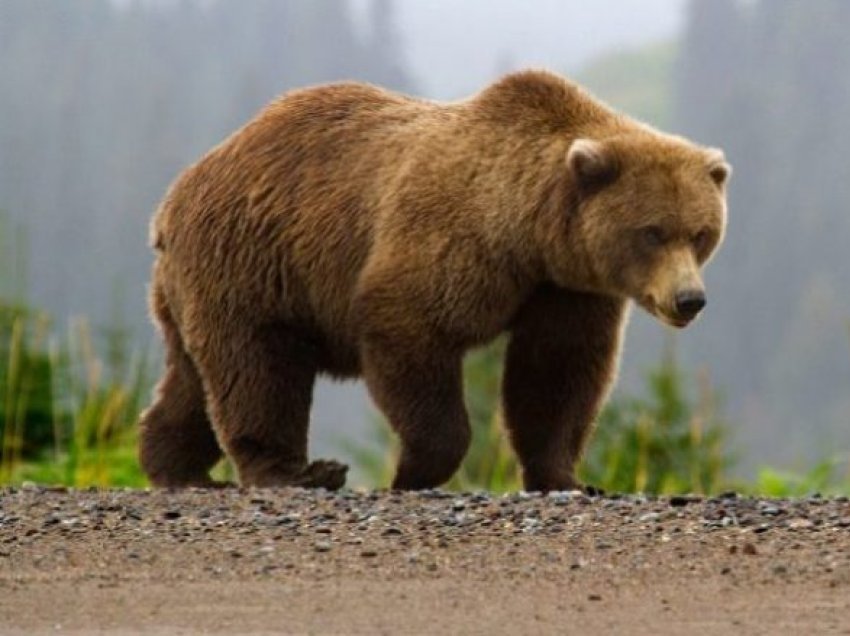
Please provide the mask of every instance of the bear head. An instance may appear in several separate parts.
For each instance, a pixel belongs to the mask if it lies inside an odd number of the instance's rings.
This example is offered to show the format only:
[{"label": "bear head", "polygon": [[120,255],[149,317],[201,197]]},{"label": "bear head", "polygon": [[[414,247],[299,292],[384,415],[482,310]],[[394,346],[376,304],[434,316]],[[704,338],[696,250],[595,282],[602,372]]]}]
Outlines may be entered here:
[{"label": "bear head", "polygon": [[[583,272],[582,286],[588,291],[631,299],[661,321],[676,327],[684,327],[695,318],[707,302],[701,270],[723,239],[726,223],[726,183],[732,171],[721,150],[701,147],[680,138],[643,130],[601,139],[579,138],[571,142],[566,159],[573,194],[569,212],[571,263],[566,267]],[[578,264],[573,260],[576,255],[583,262]]]}]

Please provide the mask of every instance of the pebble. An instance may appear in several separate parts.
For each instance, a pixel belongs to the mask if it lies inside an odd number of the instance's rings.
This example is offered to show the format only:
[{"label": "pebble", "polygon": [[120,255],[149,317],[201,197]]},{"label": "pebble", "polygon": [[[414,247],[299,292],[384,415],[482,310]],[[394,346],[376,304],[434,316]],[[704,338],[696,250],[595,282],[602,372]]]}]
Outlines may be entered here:
[{"label": "pebble", "polygon": [[811,520],[803,518],[796,518],[788,521],[786,526],[791,530],[802,530],[809,529],[813,528],[815,524]]}]

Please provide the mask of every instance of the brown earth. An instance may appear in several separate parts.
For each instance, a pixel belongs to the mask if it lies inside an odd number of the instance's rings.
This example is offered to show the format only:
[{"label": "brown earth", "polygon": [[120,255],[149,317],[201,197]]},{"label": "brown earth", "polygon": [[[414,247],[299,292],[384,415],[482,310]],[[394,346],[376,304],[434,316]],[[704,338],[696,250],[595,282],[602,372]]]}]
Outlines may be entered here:
[{"label": "brown earth", "polygon": [[850,504],[847,499],[757,500],[730,495],[716,498],[593,498],[577,493],[508,496],[304,491],[300,490],[72,491],[31,488],[0,491],[0,634],[59,633],[178,634],[205,633],[523,634],[527,633],[728,634],[850,634]]}]

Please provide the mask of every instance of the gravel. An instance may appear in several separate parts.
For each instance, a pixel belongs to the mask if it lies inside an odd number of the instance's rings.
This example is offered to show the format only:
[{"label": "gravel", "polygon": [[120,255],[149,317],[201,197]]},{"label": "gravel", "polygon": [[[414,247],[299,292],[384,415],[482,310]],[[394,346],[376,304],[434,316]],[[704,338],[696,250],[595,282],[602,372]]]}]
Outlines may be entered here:
[{"label": "gravel", "polygon": [[646,595],[653,586],[672,586],[667,597],[696,586],[716,585],[716,595],[731,584],[752,594],[773,585],[803,585],[807,589],[831,590],[850,600],[850,503],[847,498],[759,499],[728,492],[715,497],[623,495],[589,496],[581,492],[515,493],[502,496],[481,492],[461,494],[432,490],[418,492],[282,489],[82,490],[30,487],[0,490],[0,617],[5,607],[24,629],[44,627],[29,621],[11,605],[43,588],[45,606],[62,596],[61,585],[134,586],[215,583],[228,589],[257,584],[316,586],[325,581],[357,581],[353,594],[366,593],[370,585],[386,585],[392,593],[408,584],[454,585],[467,580],[477,589],[499,586],[585,590],[578,598],[591,600],[593,611],[622,612],[624,594]]}]

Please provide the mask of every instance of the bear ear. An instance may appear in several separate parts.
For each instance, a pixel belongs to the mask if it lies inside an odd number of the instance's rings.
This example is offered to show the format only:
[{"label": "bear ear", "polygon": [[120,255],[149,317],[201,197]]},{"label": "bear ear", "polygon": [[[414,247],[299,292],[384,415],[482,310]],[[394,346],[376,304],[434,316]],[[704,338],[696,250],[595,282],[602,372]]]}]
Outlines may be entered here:
[{"label": "bear ear", "polygon": [[708,172],[712,180],[719,187],[724,185],[728,180],[732,173],[732,167],[726,160],[725,156],[722,150],[713,148],[709,150]]},{"label": "bear ear", "polygon": [[595,191],[608,184],[616,178],[619,170],[616,160],[611,151],[601,142],[584,138],[580,138],[573,141],[567,154],[567,164],[579,187],[585,191]]}]

